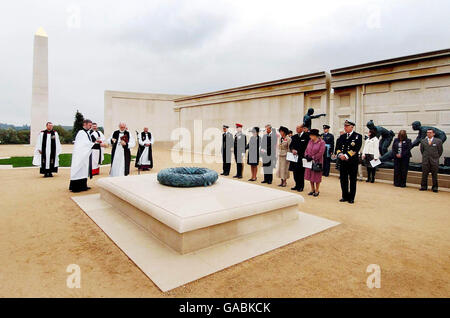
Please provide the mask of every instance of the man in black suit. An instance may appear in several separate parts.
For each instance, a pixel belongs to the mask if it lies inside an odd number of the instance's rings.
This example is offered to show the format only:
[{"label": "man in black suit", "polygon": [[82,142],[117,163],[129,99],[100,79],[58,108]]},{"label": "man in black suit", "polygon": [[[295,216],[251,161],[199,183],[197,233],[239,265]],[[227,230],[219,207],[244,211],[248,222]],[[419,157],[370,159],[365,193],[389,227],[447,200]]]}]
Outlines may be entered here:
[{"label": "man in black suit", "polygon": [[324,153],[323,173],[323,177],[324,176],[328,177],[329,176],[331,160],[331,155],[333,154],[334,150],[334,143],[335,145],[334,139],[334,135],[330,133],[329,132],[330,126],[328,125],[323,125],[323,129],[324,133],[323,133],[322,137],[326,145],[326,149]]},{"label": "man in black suit", "polygon": [[231,156],[233,145],[233,138],[232,134],[228,131],[229,126],[225,125],[223,125],[222,146],[221,150],[222,154],[223,166],[223,171],[220,175],[228,176],[230,172],[231,164]]},{"label": "man in black suit", "polygon": [[272,128],[270,124],[265,125],[266,132],[262,138],[260,151],[263,164],[264,180],[260,183],[266,183],[271,184],[273,180],[273,170],[276,165],[277,156],[276,152],[277,146],[277,137],[276,133]]},{"label": "man in black suit", "polygon": [[241,179],[242,178],[243,168],[243,161],[245,156],[247,141],[246,135],[242,133],[242,129],[243,125],[238,123],[236,123],[236,131],[237,131],[234,138],[234,153],[236,164],[236,175],[232,177]]},{"label": "man in black suit", "polygon": [[293,172],[295,182],[295,186],[290,190],[295,190],[300,192],[303,191],[304,185],[304,168],[302,164],[302,159],[303,157],[310,138],[308,132],[304,132],[303,124],[296,127],[296,134],[291,137],[291,142],[289,148],[294,155],[298,155],[298,162],[290,162],[289,170]]},{"label": "man in black suit", "polygon": [[[348,120],[346,120],[344,130],[346,132],[339,137],[336,143],[336,153],[340,161],[340,180],[342,195],[340,202],[345,202],[354,203],[354,199],[356,194],[356,187],[358,170],[359,160],[358,156],[362,143],[362,135],[355,132],[354,129],[355,124]],[[350,184],[350,190],[349,187],[349,182]]]}]

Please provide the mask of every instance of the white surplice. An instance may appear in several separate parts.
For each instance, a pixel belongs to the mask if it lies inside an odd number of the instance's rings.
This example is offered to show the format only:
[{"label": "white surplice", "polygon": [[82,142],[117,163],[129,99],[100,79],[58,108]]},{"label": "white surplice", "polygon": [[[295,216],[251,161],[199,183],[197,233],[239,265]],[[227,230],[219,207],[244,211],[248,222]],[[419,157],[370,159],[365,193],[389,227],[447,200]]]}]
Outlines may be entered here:
[{"label": "white surplice", "polygon": [[[112,177],[120,176],[124,176],[125,174],[125,162],[124,149],[120,142],[121,137],[124,136],[124,132],[120,132],[119,135],[116,148],[115,147],[114,157],[111,168],[110,175]],[[129,135],[128,148],[131,149],[135,146],[135,140],[132,134],[130,132]],[[114,132],[113,133],[109,139],[108,138],[108,143],[112,145],[113,144],[112,140]]]},{"label": "white surplice", "polygon": [[[145,147],[139,159],[138,165],[150,165],[151,163],[149,159],[149,147]],[[151,145],[149,144],[153,145],[153,140],[154,142],[153,135],[154,134],[151,134],[151,138],[149,139],[147,134],[145,134],[145,138],[146,139],[142,140],[142,134],[139,134],[139,139],[138,141],[140,146]]]},{"label": "white surplice", "polygon": [[70,179],[75,180],[84,179],[89,177],[89,158],[92,152],[92,148],[94,144],[91,140],[88,131],[81,129],[77,134],[74,143],[71,166],[71,174]]},{"label": "white surplice", "polygon": [[[42,151],[42,143],[44,136],[44,132],[40,132],[35,148],[34,153],[32,164],[36,166],[41,166],[41,155],[39,151]],[[45,133],[47,139],[46,146],[46,165],[45,169],[50,169],[51,142],[51,134]],[[54,137],[55,137],[56,150],[55,159],[55,163],[54,167],[59,167],[59,155],[61,152],[61,146],[59,136],[57,132],[55,131]]]},{"label": "white surplice", "polygon": [[[92,154],[92,168],[93,170],[99,168],[99,159],[101,156],[100,163],[103,162],[104,158],[104,151],[101,146],[100,149],[93,149]],[[105,140],[105,138],[102,132],[98,130],[97,131],[93,131],[91,132],[91,136],[94,136],[96,140],[101,140],[102,142],[102,144]]]}]

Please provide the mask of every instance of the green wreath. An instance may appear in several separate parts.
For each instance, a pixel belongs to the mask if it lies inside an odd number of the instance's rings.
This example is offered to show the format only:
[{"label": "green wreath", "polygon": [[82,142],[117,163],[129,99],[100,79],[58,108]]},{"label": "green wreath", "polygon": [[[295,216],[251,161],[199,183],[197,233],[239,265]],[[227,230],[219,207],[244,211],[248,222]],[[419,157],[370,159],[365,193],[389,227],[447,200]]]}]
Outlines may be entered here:
[{"label": "green wreath", "polygon": [[193,167],[178,167],[174,168],[167,168],[159,171],[157,175],[157,179],[161,184],[169,186],[178,187],[190,187],[205,186],[209,186],[215,183],[218,178],[217,172],[207,168]]}]

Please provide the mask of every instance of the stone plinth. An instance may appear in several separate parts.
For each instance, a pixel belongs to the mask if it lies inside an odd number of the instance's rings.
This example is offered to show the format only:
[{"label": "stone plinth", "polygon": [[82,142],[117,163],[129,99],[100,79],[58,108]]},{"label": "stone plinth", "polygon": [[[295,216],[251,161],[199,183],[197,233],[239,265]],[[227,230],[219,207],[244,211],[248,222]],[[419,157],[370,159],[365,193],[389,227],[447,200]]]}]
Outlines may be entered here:
[{"label": "stone plinth", "polygon": [[170,187],[159,184],[156,179],[156,174],[101,179],[97,183],[100,187],[101,198],[131,219],[136,223],[176,251],[182,254],[198,250],[222,242],[230,240],[296,220],[298,216],[298,205],[303,202],[303,198],[298,195],[257,185],[221,178],[213,185],[209,187],[179,188]]}]

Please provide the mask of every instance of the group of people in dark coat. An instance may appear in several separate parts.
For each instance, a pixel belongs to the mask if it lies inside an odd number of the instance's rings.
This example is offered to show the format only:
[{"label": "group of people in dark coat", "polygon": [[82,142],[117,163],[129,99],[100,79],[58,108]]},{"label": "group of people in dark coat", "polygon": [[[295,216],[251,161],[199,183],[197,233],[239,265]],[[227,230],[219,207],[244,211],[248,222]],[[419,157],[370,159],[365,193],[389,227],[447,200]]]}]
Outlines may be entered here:
[{"label": "group of people in dark coat", "polygon": [[[329,132],[330,126],[324,125],[324,133],[321,139],[318,129],[309,130],[308,126],[304,124],[297,125],[295,135],[288,128],[281,126],[279,137],[270,124],[265,126],[265,133],[261,138],[259,135],[260,130],[258,126],[251,129],[252,134],[247,143],[247,137],[242,131],[242,125],[238,123],[236,126],[236,133],[234,136],[228,131],[229,126],[223,124],[222,145],[222,149],[223,171],[220,175],[229,176],[231,167],[231,155],[233,152],[236,165],[236,174],[232,177],[242,179],[243,165],[246,150],[248,150],[247,163],[251,168],[251,178],[247,181],[256,181],[259,162],[261,159],[263,169],[264,179],[262,183],[272,184],[273,180],[273,171],[278,161],[278,168],[277,175],[281,180],[280,187],[286,187],[286,178],[289,178],[289,171],[293,171],[295,185],[291,190],[303,192],[305,178],[310,181],[312,190],[309,195],[319,196],[319,187],[322,175],[329,176],[331,158],[334,147],[334,136]],[[305,169],[301,160],[305,157],[305,152],[307,157],[311,162],[314,156],[315,161],[323,165],[323,171],[312,171],[305,176]],[[288,151],[298,158],[297,161],[288,161],[287,156]]]},{"label": "group of people in dark coat", "polygon": [[230,175],[231,165],[231,153],[233,152],[236,165],[236,174],[232,177],[240,179],[242,178],[243,168],[243,163],[245,156],[246,150],[248,150],[249,154],[247,158],[247,164],[251,166],[252,177],[247,181],[257,181],[257,167],[261,158],[263,163],[264,179],[263,183],[271,184],[273,180],[273,172],[276,162],[276,155],[277,135],[272,129],[271,125],[266,125],[266,133],[262,138],[258,135],[260,131],[259,127],[252,127],[252,135],[247,144],[247,137],[242,131],[242,124],[236,123],[236,133],[234,137],[228,130],[229,126],[223,124],[222,145],[221,149],[223,164],[223,172],[220,174],[226,176]]},{"label": "group of people in dark coat", "polygon": [[[355,131],[355,123],[347,119],[344,124],[344,130],[335,142],[334,136],[329,132],[330,126],[324,124],[321,136],[317,129],[309,129],[307,125],[303,124],[297,126],[294,133],[281,125],[279,137],[271,125],[266,125],[264,136],[259,136],[260,128],[254,126],[251,130],[252,134],[248,141],[246,136],[242,131],[242,124],[236,124],[236,133],[234,137],[228,130],[229,126],[223,125],[222,148],[223,170],[222,175],[229,176],[231,165],[231,153],[233,152],[236,165],[236,178],[242,179],[243,165],[246,151],[248,150],[247,163],[251,168],[251,178],[247,181],[256,181],[258,165],[261,159],[264,175],[263,183],[271,184],[273,180],[273,171],[278,161],[285,160],[277,165],[284,170],[276,175],[281,178],[281,186],[286,186],[286,178],[290,178],[288,171],[292,171],[295,184],[291,190],[300,192],[304,190],[305,179],[311,182],[311,191],[309,195],[318,196],[320,183],[322,176],[329,176],[332,157],[336,159],[336,167],[338,167],[342,194],[340,202],[354,203],[360,160],[362,159],[368,171],[367,182],[374,182],[376,167],[372,167],[370,162],[381,157],[380,146],[376,127],[370,131],[362,150],[364,137]],[[437,192],[437,177],[439,158],[443,153],[442,141],[434,136],[434,130],[428,129],[426,138],[421,141],[420,149],[423,156],[422,169],[422,181],[421,190],[427,190],[427,176],[431,171],[433,182],[432,190]],[[411,155],[412,141],[408,138],[405,130],[400,130],[393,143],[392,150],[394,157],[394,186],[399,187],[406,187],[406,182]],[[302,158],[322,166],[317,170],[309,168],[306,174]],[[287,161],[286,150],[299,157],[297,161]]]}]

